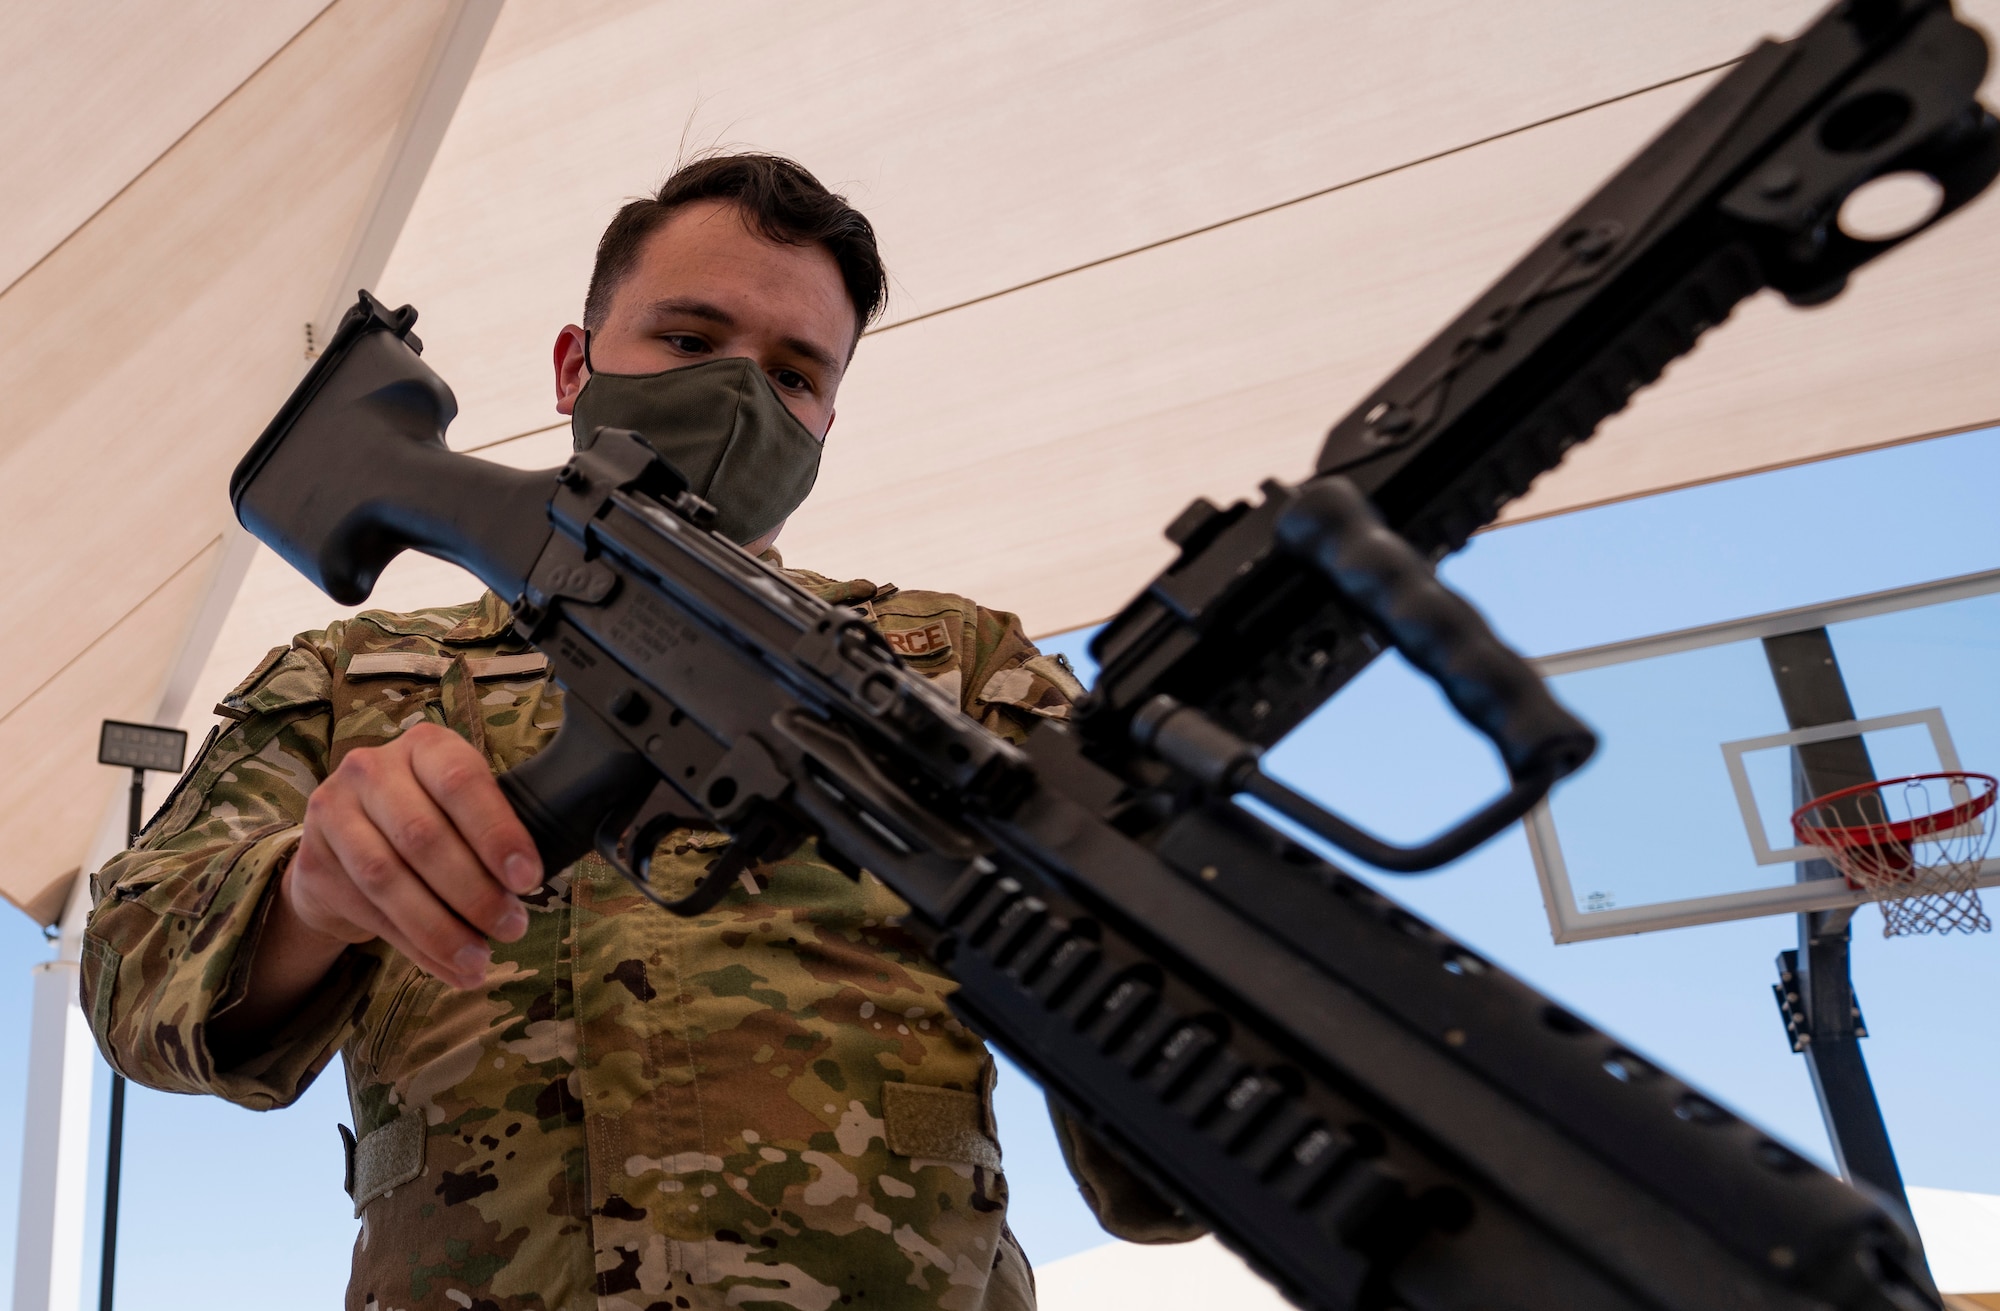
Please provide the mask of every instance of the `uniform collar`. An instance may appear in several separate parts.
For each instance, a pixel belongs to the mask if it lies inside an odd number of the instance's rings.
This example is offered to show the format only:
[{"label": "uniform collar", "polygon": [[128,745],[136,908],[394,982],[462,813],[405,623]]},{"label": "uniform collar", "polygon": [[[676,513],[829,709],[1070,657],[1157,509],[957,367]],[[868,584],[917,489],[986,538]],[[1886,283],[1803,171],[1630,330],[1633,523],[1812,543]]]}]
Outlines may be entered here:
[{"label": "uniform collar", "polygon": [[511,631],[513,618],[510,606],[489,589],[471,604],[415,610],[403,613],[367,611],[357,617],[389,633],[457,644],[474,644],[494,641]]},{"label": "uniform collar", "polygon": [[859,605],[897,591],[893,586],[880,587],[871,581],[863,579],[835,580],[811,571],[787,568],[776,548],[772,546],[759,555],[759,559],[781,570],[793,581],[829,604],[844,605]]}]

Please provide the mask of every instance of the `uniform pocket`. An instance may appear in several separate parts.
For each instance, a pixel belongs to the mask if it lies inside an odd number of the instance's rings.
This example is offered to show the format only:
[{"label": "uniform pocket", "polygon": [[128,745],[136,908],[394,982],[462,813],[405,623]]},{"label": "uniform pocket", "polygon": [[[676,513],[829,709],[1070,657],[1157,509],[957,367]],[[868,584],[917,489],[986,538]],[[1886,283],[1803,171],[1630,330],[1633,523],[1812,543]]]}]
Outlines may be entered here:
[{"label": "uniform pocket", "polygon": [[233,748],[240,756],[248,752],[240,741],[231,742],[233,735],[225,734],[222,725],[215,725],[210,731],[187,769],[141,831],[138,842],[140,846],[170,839],[185,830],[205,801],[205,792],[228,766],[223,757]]},{"label": "uniform pocket", "polygon": [[310,651],[295,647],[274,648],[249,676],[215,706],[216,714],[239,722],[255,716],[329,701],[331,689],[330,677],[323,662]]},{"label": "uniform pocket", "polygon": [[294,826],[288,821],[278,821],[259,826],[231,842],[194,851],[176,860],[158,860],[146,870],[112,888],[112,895],[124,900],[135,900],[154,914],[192,920],[203,916],[239,861],[265,839]]},{"label": "uniform pocket", "polygon": [[381,1021],[374,1025],[360,1054],[360,1062],[368,1077],[381,1081],[385,1062],[393,1059],[413,1019],[426,1011],[439,985],[437,981],[413,965],[409,965],[383,1011]]}]

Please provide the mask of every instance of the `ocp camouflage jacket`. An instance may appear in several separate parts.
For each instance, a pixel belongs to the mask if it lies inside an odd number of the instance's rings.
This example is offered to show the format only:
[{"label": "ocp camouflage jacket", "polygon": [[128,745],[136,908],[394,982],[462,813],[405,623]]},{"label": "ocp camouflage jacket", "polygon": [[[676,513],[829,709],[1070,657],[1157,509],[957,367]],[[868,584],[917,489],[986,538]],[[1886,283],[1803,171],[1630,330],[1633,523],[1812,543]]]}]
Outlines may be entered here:
[{"label": "ocp camouflage jacket", "polygon": [[[388,1311],[590,1307],[610,1311],[735,1306],[1009,1309],[1033,1306],[1032,1276],[1004,1221],[1007,1195],[991,1111],[992,1058],[945,1008],[951,984],[895,925],[903,904],[878,881],[845,879],[805,844],[787,859],[759,867],[710,914],[684,921],[650,906],[599,858],[585,858],[527,898],[531,927],[518,943],[497,944],[485,987],[462,993],[425,975],[383,943],[348,951],[310,1003],[254,1055],[221,1069],[206,1036],[209,1021],[239,1000],[270,892],[295,847],[308,794],[351,750],[378,745],[426,719],[452,727],[505,770],[541,749],[559,724],[561,696],[491,593],[471,605],[406,614],[366,613],[277,648],[218,708],[225,721],[134,849],[100,871],[85,949],[83,1004],[109,1061],[140,1083],[267,1108],[288,1105],[340,1050],[355,1118],[347,1183],[361,1221],[347,1306]],[[1017,741],[1037,717],[1063,718],[1079,688],[1062,664],[1035,651],[1015,619],[955,597],[791,574],[828,601],[859,606],[912,665],[958,696],[967,713]],[[670,896],[690,888],[726,840],[713,832],[678,831],[652,866]]]}]

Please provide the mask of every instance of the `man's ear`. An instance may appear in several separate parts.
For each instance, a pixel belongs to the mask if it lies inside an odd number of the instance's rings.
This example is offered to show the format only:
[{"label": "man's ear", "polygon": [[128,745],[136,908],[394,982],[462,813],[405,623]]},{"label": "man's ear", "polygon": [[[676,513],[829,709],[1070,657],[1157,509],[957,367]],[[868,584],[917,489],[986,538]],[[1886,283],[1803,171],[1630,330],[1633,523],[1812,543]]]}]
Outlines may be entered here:
[{"label": "man's ear", "polygon": [[566,416],[573,413],[575,399],[590,375],[586,364],[585,329],[570,323],[561,329],[554,342],[553,357],[556,388],[556,412]]}]

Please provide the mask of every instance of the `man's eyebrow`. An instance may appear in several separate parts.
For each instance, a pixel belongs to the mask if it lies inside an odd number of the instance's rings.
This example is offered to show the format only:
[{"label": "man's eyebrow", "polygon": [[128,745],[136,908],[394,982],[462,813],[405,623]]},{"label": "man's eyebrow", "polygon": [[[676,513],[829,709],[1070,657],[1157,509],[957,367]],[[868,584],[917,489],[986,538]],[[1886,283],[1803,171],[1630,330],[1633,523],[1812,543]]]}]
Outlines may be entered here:
[{"label": "man's eyebrow", "polygon": [[648,311],[657,314],[681,314],[726,326],[734,326],[736,321],[733,315],[712,303],[693,298],[675,297],[657,301],[648,306]]},{"label": "man's eyebrow", "polygon": [[[652,314],[679,314],[729,327],[735,327],[738,321],[726,310],[710,302],[688,297],[672,297],[652,302],[647,308]],[[833,353],[820,346],[799,337],[785,337],[780,342],[785,348],[814,362],[829,370],[838,372],[845,366]]]},{"label": "man's eyebrow", "polygon": [[780,342],[784,347],[815,362],[830,371],[838,373],[843,366],[831,353],[819,346],[800,338],[786,337]]}]

